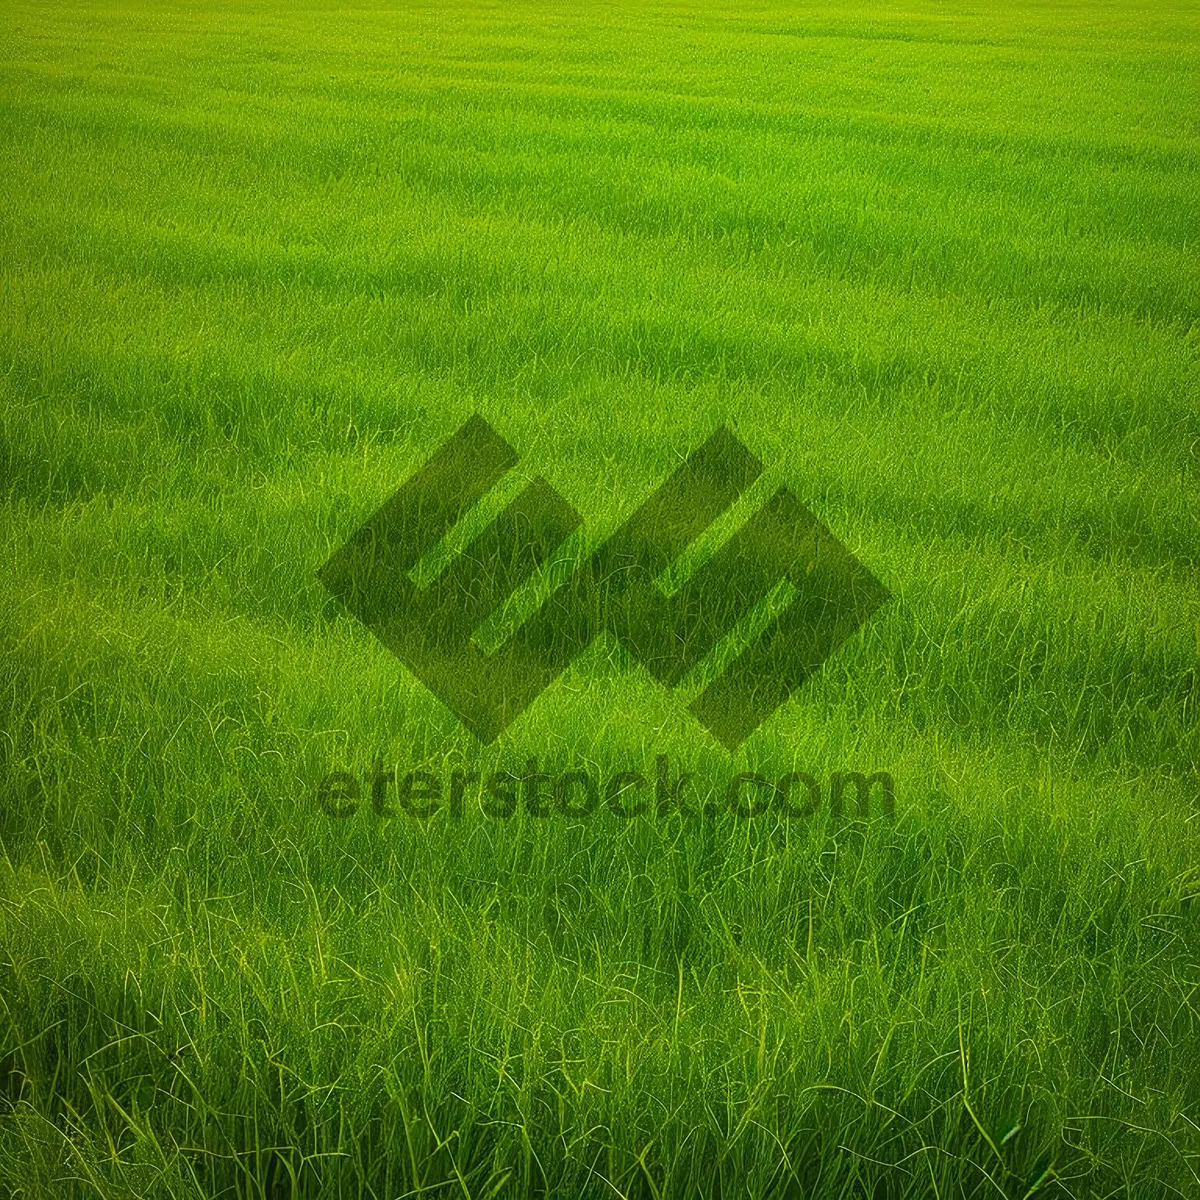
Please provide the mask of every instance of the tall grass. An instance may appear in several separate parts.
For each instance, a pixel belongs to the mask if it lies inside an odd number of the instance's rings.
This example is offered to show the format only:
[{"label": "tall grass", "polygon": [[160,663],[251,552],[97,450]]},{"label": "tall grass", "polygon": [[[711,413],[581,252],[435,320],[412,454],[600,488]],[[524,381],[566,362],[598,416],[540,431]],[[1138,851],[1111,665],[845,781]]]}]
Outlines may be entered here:
[{"label": "tall grass", "polygon": [[[1200,886],[1196,809],[1200,755],[1200,261],[1200,40],[1189,4],[721,8],[710,4],[300,7],[201,0],[169,6],[8,3],[0,46],[0,486],[3,723],[0,750],[0,1190],[15,1197],[788,1196],[1186,1196],[1200,1187]],[[732,756],[612,640],[600,639],[491,746],[482,746],[321,587],[315,569],[475,410],[522,454],[489,513],[541,473],[585,518],[566,554],[586,556],[718,425],[727,424],[766,467],[704,551],[786,483],[895,597]],[[654,772],[658,756],[695,777],[711,814],[489,819],[469,794],[462,816],[329,818],[316,802],[322,776],[384,764],[435,772]],[[896,814],[736,817],[723,804],[733,774],[886,770],[896,781]]]}]

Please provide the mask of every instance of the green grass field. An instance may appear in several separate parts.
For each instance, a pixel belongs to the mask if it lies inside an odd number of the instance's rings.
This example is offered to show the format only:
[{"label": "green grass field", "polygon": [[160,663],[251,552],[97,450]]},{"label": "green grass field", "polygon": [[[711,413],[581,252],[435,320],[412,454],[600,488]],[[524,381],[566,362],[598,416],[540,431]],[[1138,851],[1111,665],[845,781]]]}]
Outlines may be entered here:
[{"label": "green grass field", "polygon": [[[273,0],[94,5],[5,2],[0,17],[0,554],[0,1195],[17,1198],[582,1197],[1156,1197],[1200,1195],[1200,13],[1195,3],[721,7],[683,4],[300,7]],[[517,448],[521,463],[471,517],[477,530],[539,473],[585,518],[564,561],[589,553],[708,435],[724,424],[763,461],[765,472],[696,553],[698,563],[784,483],[884,582],[894,598],[732,755],[687,712],[697,682],[668,691],[612,639],[601,639],[490,746],[481,742],[322,588],[316,569],[474,412]],[[323,776],[385,764],[432,771],[654,772],[662,754],[712,801],[735,773],[885,771],[895,779],[895,815],[667,814],[488,818],[470,793],[460,815],[329,817],[316,801]]]}]

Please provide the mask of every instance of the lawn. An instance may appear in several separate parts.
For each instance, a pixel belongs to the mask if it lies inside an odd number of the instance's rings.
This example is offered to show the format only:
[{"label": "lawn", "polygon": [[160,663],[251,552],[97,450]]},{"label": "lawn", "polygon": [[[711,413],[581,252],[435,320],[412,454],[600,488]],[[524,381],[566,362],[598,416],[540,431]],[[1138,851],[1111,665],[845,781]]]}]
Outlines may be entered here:
[{"label": "lawn", "polygon": [[[719,7],[711,3],[287,5],[282,0],[5,4],[0,32],[0,779],[0,1194],[20,1199],[406,1197],[1159,1197],[1200,1195],[1200,12],[1195,3]],[[417,584],[461,577],[491,523],[546,485],[580,518],[475,639],[487,651],[518,635],[699,447],[724,428],[762,468],[659,582],[680,596],[782,487],[804,504],[890,595],[788,699],[731,748],[696,717],[698,697],[786,609],[790,591],[760,596],[741,558],[749,609],[673,688],[621,637],[602,630],[493,739],[484,741],[322,584],[322,565],[475,415],[511,447],[515,462],[412,567]],[[883,776],[864,812],[837,780]],[[808,776],[814,804],[763,785]]]}]

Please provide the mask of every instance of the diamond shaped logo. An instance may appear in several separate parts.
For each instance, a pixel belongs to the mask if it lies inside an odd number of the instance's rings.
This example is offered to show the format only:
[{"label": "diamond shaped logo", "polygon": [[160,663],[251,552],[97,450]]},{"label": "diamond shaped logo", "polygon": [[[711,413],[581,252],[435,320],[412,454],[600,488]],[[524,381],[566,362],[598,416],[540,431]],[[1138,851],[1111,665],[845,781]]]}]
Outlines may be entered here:
[{"label": "diamond shaped logo", "polygon": [[672,595],[661,589],[658,579],[761,473],[762,463],[729,431],[721,427],[691,454],[566,581],[553,590],[501,645],[485,652],[474,635],[499,607],[544,566],[583,519],[541,476],[534,479],[425,587],[415,584],[411,571],[519,461],[516,451],[477,414],[465,423],[319,570],[321,580],[482,742],[491,742],[603,632],[614,636],[664,687],[675,688],[771,593],[785,586],[791,598],[691,702],[688,709],[728,750],[734,750],[891,597],[885,588],[786,487],[781,487]]}]

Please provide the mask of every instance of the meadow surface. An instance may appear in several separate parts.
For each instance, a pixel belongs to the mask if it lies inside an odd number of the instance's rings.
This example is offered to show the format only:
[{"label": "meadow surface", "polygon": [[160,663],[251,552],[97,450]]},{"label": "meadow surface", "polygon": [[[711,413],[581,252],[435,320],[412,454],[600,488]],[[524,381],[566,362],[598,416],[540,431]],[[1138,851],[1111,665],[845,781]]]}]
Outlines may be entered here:
[{"label": "meadow surface", "polygon": [[[18,1198],[601,1197],[1151,1197],[1200,1195],[1200,10],[1192,3],[827,6],[419,4],[5,3],[0,24],[0,916],[0,1193]],[[492,744],[485,746],[321,587],[320,564],[474,412],[517,448],[521,462],[471,516],[476,531],[539,474],[585,519],[563,553],[568,567],[601,542],[712,431],[725,424],[763,461],[765,471],[699,549],[698,563],[784,483],[886,584],[894,599],[732,755],[686,711],[697,682],[666,690],[612,639],[601,639]],[[316,801],[320,779],[337,768],[366,778],[374,762],[433,771],[654,772],[660,755],[711,801],[735,773],[886,771],[896,780],[895,813],[611,816],[489,819],[470,793],[460,814],[329,817]]]}]

